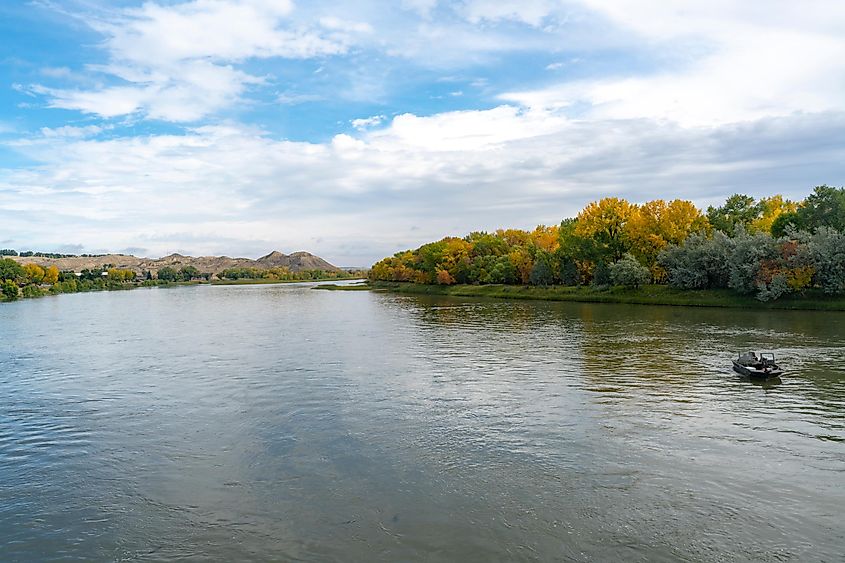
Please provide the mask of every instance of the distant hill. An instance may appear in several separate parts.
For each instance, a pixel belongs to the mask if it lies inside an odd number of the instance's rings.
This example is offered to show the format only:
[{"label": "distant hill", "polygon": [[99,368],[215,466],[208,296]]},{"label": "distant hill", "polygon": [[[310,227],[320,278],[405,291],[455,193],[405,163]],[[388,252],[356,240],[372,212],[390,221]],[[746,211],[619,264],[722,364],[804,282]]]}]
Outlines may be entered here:
[{"label": "distant hill", "polygon": [[321,258],[310,253],[302,251],[287,255],[278,251],[274,251],[258,259],[205,256],[195,257],[172,254],[158,259],[142,258],[121,254],[112,254],[100,256],[52,258],[34,256],[28,257],[6,256],[22,264],[33,263],[46,267],[53,265],[63,271],[78,271],[108,267],[114,267],[133,270],[139,273],[149,271],[156,273],[159,269],[168,266],[178,269],[187,266],[192,266],[203,272],[218,274],[222,271],[231,268],[251,268],[266,269],[282,267],[294,272],[306,270],[340,271],[340,269]]}]

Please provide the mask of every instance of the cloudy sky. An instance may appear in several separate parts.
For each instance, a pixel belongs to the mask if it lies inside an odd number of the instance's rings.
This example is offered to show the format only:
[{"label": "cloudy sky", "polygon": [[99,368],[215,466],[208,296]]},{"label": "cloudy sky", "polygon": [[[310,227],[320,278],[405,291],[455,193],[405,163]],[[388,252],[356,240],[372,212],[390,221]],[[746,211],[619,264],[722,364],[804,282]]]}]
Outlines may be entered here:
[{"label": "cloudy sky", "polygon": [[360,265],[440,237],[506,226],[528,228],[574,215],[587,202],[610,194],[634,201],[681,197],[705,206],[738,192],[761,196],[779,193],[800,200],[817,184],[845,185],[845,2],[838,0],[493,0],[359,0],[355,2],[320,0],[7,0],[0,4],[0,247],[71,252],[120,251],[155,257],[173,252],[257,257],[272,250],[309,250],[341,265]]}]

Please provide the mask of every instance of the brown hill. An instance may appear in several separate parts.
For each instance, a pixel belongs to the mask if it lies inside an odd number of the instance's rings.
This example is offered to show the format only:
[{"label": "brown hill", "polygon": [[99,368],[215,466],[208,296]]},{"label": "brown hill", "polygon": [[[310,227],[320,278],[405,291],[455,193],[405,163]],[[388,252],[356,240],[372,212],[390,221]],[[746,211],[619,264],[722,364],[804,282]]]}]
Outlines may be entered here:
[{"label": "brown hill", "polygon": [[276,267],[286,267],[292,271],[315,270],[336,271],[339,269],[323,259],[310,253],[302,251],[288,255],[275,251],[267,255],[258,259],[257,262],[267,268]]},{"label": "brown hill", "polygon": [[133,270],[138,273],[149,271],[154,273],[166,266],[178,269],[187,266],[194,266],[201,272],[217,274],[226,269],[242,267],[264,269],[280,267],[296,272],[308,270],[340,271],[340,269],[319,257],[307,252],[298,252],[288,255],[274,250],[269,254],[257,260],[245,258],[232,258],[225,256],[207,256],[195,257],[172,254],[158,259],[142,258],[129,255],[113,254],[94,257],[49,258],[33,256],[29,257],[8,257],[22,264],[33,263],[46,267],[54,265],[61,270],[78,272],[87,269],[114,267]]}]

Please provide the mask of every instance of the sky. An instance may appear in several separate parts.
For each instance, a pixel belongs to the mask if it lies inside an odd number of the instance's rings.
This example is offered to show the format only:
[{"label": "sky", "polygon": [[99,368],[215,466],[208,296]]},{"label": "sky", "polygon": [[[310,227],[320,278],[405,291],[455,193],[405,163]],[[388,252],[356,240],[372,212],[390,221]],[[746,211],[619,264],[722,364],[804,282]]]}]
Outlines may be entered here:
[{"label": "sky", "polygon": [[0,248],[78,253],[121,252],[153,257],[173,253],[257,257],[272,251],[311,251],[341,266],[366,266],[383,257],[439,238],[504,227],[528,229],[574,216],[586,203],[610,195],[641,203],[653,199],[690,199],[703,208],[738,192],[758,197],[779,193],[799,201],[818,184],[845,185],[845,2],[838,0],[461,0],[330,1],[326,0],[6,0],[0,4]]}]

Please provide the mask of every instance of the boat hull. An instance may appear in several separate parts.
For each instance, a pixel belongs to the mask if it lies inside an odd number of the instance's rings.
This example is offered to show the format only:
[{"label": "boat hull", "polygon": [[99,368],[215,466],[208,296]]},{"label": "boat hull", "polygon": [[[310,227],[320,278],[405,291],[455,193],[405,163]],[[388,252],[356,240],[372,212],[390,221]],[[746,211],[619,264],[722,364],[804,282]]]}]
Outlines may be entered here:
[{"label": "boat hull", "polygon": [[760,370],[753,367],[743,365],[735,361],[733,363],[733,368],[736,372],[749,377],[762,379],[769,378],[775,378],[781,376],[784,371],[776,367],[766,370]]}]

